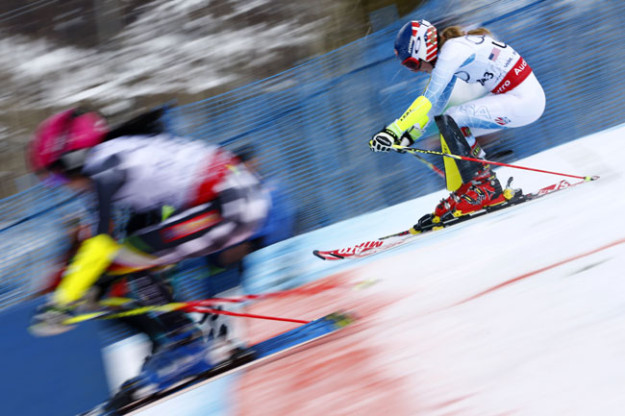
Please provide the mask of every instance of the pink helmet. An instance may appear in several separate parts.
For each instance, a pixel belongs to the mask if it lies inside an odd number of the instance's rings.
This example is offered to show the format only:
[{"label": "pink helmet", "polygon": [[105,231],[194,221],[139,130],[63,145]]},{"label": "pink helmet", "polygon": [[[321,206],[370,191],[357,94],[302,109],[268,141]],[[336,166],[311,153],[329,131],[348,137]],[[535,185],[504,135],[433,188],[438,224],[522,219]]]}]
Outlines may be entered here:
[{"label": "pink helmet", "polygon": [[103,141],[108,131],[107,123],[101,116],[94,112],[85,112],[75,109],[70,109],[52,116],[41,123],[28,147],[28,158],[32,171],[38,171],[48,169],[54,166],[66,171],[80,167],[84,161],[84,150],[95,146]]}]

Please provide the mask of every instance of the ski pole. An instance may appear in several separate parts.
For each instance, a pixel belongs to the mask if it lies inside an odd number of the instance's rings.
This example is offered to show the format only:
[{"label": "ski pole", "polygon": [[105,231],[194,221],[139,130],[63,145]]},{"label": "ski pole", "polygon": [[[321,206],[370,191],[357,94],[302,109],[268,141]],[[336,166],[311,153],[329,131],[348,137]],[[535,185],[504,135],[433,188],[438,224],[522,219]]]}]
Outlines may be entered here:
[{"label": "ski pole", "polygon": [[[242,295],[235,297],[231,297],[211,298],[207,299],[183,302],[177,302],[160,305],[156,305],[142,306],[121,311],[109,310],[98,311],[77,315],[64,321],[63,324],[67,325],[71,325],[95,319],[114,319],[144,314],[154,312],[169,312],[179,310],[188,310],[200,307],[208,307],[222,303],[241,303],[252,300],[258,300],[283,297],[294,295],[313,295],[321,293],[327,290],[343,287],[364,288],[376,283],[374,279],[369,279],[348,284],[333,283],[327,282],[314,284],[308,287],[302,287],[267,293]],[[130,298],[113,297],[101,300],[100,305],[107,307],[121,307],[131,304],[136,301]]]},{"label": "ski pole", "polygon": [[278,321],[295,323],[299,323],[303,324],[310,323],[311,321],[289,318],[278,317],[272,316],[253,314],[235,312],[203,307],[193,307],[186,310],[188,312],[221,314],[230,316],[257,319],[271,320]]},{"label": "ski pole", "polygon": [[115,311],[101,311],[79,315],[69,318],[62,322],[63,325],[72,325],[95,319],[99,319],[106,320],[123,318],[153,312],[170,312],[180,310],[185,312],[210,313],[241,317],[297,323],[308,323],[308,321],[290,318],[253,314],[240,313],[216,309],[207,307],[184,303],[169,303],[171,304],[141,307],[119,312]]},{"label": "ski pole", "polygon": [[72,325],[95,319],[115,319],[139,315],[154,312],[170,312],[183,309],[189,306],[185,303],[171,303],[163,305],[146,306],[120,311],[108,310],[92,312],[78,315],[67,319],[62,322],[63,325]]},{"label": "ski pole", "polygon": [[445,179],[445,173],[439,168],[416,153],[412,153],[412,155],[416,157],[419,161],[426,165],[427,167],[438,175],[442,178]]},{"label": "ski pole", "polygon": [[549,174],[574,178],[578,179],[582,179],[586,181],[591,181],[596,179],[596,177],[574,175],[550,171],[527,167],[480,159],[464,156],[457,155],[436,151],[413,148],[397,145],[392,145],[392,148],[397,151],[403,151],[407,153],[414,154],[419,153],[436,155],[461,160],[469,161],[484,164],[488,164],[532,171]]}]

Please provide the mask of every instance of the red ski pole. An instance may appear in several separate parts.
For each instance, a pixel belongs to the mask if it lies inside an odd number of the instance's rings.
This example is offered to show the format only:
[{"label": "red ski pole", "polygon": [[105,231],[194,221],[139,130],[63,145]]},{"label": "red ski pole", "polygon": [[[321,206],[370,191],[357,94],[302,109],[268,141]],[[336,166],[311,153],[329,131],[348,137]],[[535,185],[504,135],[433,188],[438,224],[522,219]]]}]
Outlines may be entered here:
[{"label": "red ski pole", "polygon": [[419,153],[437,155],[447,157],[459,160],[464,160],[484,164],[488,164],[532,171],[549,174],[568,177],[590,181],[597,179],[595,176],[584,176],[574,175],[539,169],[509,164],[487,160],[445,153],[436,151],[413,148],[397,145],[393,145],[392,148],[399,152],[404,152],[412,154]]},{"label": "red ski pole", "polygon": [[311,322],[304,320],[272,316],[254,314],[244,313],[235,312],[211,308],[205,307],[199,307],[194,307],[183,308],[187,312],[206,313],[219,314],[237,317],[243,317],[248,318],[269,320],[287,322],[305,324]]}]

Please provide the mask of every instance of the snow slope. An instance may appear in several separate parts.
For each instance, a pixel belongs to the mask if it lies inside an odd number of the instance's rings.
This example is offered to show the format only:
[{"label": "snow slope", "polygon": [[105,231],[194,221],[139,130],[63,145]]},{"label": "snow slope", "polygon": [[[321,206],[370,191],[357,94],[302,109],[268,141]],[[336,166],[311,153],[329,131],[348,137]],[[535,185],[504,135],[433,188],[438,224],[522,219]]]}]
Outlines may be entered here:
[{"label": "snow slope", "polygon": [[[203,414],[236,415],[380,415],[621,415],[625,406],[625,299],[625,221],[621,215],[625,208],[625,169],[620,156],[625,150],[623,126],[560,146],[516,164],[580,175],[601,175],[599,180],[415,239],[408,245],[363,260],[324,262],[312,256],[311,250],[336,248],[400,230],[412,224],[421,214],[432,209],[444,191],[310,233],[298,245],[311,260],[307,279],[341,282],[340,288],[313,296],[259,302],[251,308],[252,312],[311,319],[337,309],[349,309],[359,315],[358,323],[324,342],[238,375],[224,391],[224,383],[200,390],[206,399],[220,395],[229,405]],[[513,173],[517,184],[531,191],[562,178],[524,171],[501,169],[497,172],[502,179]],[[287,324],[249,322],[252,339],[258,340],[289,328]],[[203,400],[196,390],[195,396],[182,395],[166,404],[172,409]],[[353,291],[353,282],[374,279],[377,285]],[[159,414],[159,406],[138,414]]]}]

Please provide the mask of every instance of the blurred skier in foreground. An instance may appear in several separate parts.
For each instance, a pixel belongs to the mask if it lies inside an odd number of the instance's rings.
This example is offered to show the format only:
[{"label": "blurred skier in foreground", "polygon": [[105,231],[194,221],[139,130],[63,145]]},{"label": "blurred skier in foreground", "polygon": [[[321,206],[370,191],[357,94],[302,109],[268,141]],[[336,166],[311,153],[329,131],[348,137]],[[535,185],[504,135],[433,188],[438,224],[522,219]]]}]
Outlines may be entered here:
[{"label": "blurred skier in foreground", "polygon": [[[447,109],[442,117],[435,117],[440,132],[443,151],[469,157],[484,158],[485,154],[477,144],[475,137],[502,129],[525,126],[539,119],[545,108],[545,93],[529,65],[512,47],[494,39],[486,28],[479,28],[466,33],[458,26],[449,27],[438,34],[436,27],[424,20],[407,22],[397,34],[394,47],[395,53],[405,67],[413,71],[430,73],[431,77],[425,92],[415,100],[402,116],[373,136],[369,143],[370,149],[375,152],[385,152],[391,150],[393,145],[410,146],[421,136],[432,116],[439,116],[445,108],[457,79],[470,83],[479,83],[491,92],[485,96]],[[471,162],[445,158],[445,171],[448,190],[453,192],[436,206],[434,212],[423,217],[412,231],[418,231],[419,226],[427,226],[478,211],[484,208],[504,203],[506,199],[500,183],[490,166]]]},{"label": "blurred skier in foreground", "polygon": [[[105,120],[98,113],[71,109],[50,117],[40,125],[28,147],[28,158],[33,171],[46,182],[66,185],[74,190],[94,193],[97,201],[98,223],[95,235],[82,242],[49,301],[37,311],[30,328],[35,335],[51,335],[63,332],[72,327],[62,324],[76,309],[89,310],[105,295],[111,283],[123,277],[127,279],[138,305],[158,305],[173,302],[171,290],[160,274],[161,270],[186,258],[207,255],[243,241],[251,236],[264,220],[270,204],[266,193],[257,178],[231,153],[218,147],[161,133],[141,134],[141,126],[122,132],[110,132]],[[210,354],[210,345],[195,324],[183,311],[173,311],[153,316],[143,315],[134,318],[132,324],[148,334],[153,343],[153,353],[146,360],[139,375],[122,386],[148,393],[208,369],[215,363]],[[114,208],[130,208],[133,215],[129,221],[125,240],[120,243],[112,238],[111,221]]]}]

